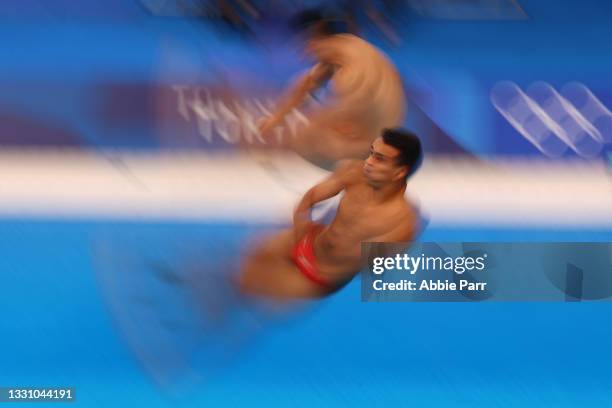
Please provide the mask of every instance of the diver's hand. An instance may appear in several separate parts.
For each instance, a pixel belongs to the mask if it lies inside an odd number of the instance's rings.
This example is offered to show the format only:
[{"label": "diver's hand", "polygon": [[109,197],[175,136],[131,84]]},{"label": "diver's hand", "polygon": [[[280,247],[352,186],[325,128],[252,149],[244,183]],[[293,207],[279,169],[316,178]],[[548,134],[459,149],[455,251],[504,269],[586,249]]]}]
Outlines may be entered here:
[{"label": "diver's hand", "polygon": [[303,238],[314,225],[315,223],[310,220],[302,220],[298,221],[294,221],[294,242],[297,243]]},{"label": "diver's hand", "polygon": [[258,129],[261,135],[265,138],[269,137],[274,129],[279,125],[282,119],[277,117],[278,116],[270,116],[264,117],[259,120],[257,124]]}]

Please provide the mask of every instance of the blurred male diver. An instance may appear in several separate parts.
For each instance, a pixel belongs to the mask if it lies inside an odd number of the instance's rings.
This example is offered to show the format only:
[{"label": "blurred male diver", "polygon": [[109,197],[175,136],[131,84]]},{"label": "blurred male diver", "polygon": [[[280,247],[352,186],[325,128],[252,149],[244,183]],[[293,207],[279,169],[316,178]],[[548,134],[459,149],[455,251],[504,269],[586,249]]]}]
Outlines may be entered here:
[{"label": "blurred male diver", "polygon": [[285,139],[283,144],[309,161],[321,167],[330,169],[340,159],[364,159],[373,140],[384,129],[403,125],[405,110],[405,97],[401,77],[390,60],[379,50],[364,40],[354,35],[342,32],[318,10],[307,10],[292,18],[292,24],[305,38],[305,54],[317,62],[305,75],[301,76],[276,107],[272,114],[260,120],[259,129],[264,137],[271,140],[275,129],[283,123],[285,116],[305,102],[307,96],[327,84],[328,95],[325,101],[308,115],[309,124],[297,130],[296,135]]},{"label": "blurred male diver", "polygon": [[[340,163],[332,175],[306,192],[295,210],[293,227],[271,237],[247,256],[237,281],[240,291],[246,295],[284,300],[324,297],[346,285],[362,267],[361,242],[411,242],[419,229],[419,218],[416,210],[405,197],[408,178],[418,169],[422,160],[422,150],[420,141],[415,135],[400,129],[387,129],[371,144],[369,156],[365,161],[347,160]],[[310,211],[315,204],[343,192],[335,218],[328,226],[315,223],[310,219]]]}]

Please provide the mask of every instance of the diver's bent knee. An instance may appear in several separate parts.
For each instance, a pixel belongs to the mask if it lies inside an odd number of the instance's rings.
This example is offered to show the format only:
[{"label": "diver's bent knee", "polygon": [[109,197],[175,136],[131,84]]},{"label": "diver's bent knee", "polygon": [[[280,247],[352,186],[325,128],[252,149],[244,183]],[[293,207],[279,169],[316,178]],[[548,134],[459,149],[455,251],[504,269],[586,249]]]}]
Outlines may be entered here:
[{"label": "diver's bent knee", "polygon": [[258,289],[257,280],[255,274],[251,270],[251,269],[248,265],[240,274],[233,279],[233,283],[238,292],[244,295],[251,295],[257,293]]}]

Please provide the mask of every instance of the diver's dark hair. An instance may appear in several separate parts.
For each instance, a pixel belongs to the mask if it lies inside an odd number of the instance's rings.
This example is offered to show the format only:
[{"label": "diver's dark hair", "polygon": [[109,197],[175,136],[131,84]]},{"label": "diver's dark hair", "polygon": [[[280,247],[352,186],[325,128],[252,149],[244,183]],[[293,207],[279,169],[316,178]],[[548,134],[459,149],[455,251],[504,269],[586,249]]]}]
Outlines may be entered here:
[{"label": "diver's dark hair", "polygon": [[423,153],[420,139],[412,132],[400,128],[384,129],[382,135],[383,142],[399,150],[400,154],[397,159],[397,164],[409,167],[405,178],[408,179],[420,166],[423,159]]},{"label": "diver's dark hair", "polygon": [[326,36],[348,32],[345,25],[341,20],[334,18],[326,13],[322,8],[312,8],[300,11],[291,17],[289,21],[289,28],[295,33],[309,36]]}]

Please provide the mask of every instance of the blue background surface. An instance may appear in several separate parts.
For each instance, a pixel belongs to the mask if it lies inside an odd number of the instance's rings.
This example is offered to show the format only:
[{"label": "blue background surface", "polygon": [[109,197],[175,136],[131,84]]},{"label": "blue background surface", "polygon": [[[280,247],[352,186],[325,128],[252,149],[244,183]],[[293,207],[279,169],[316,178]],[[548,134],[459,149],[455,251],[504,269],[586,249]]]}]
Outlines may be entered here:
[{"label": "blue background surface", "polygon": [[[153,17],[137,1],[116,1],[102,7],[94,2],[48,2],[44,0],[31,0],[24,3],[7,2],[0,7],[3,29],[0,35],[0,81],[4,90],[0,97],[0,112],[13,120],[26,120],[50,128],[60,127],[70,134],[69,141],[52,141],[57,137],[41,131],[29,144],[74,144],[94,147],[109,146],[165,148],[164,135],[180,140],[182,134],[197,134],[195,124],[190,128],[159,129],[154,108],[176,115],[176,102],[161,95],[160,90],[177,84],[208,87],[225,86],[243,96],[259,95],[262,88],[277,95],[292,76],[308,65],[299,59],[294,45],[276,31],[260,33],[259,41],[245,41],[243,37],[193,18]],[[397,66],[404,80],[411,103],[406,125],[422,134],[427,148],[434,151],[439,146],[431,140],[435,130],[474,154],[541,155],[493,108],[489,92],[498,81],[510,80],[524,89],[536,81],[545,81],[559,90],[567,83],[577,81],[589,88],[608,108],[612,108],[612,59],[607,38],[612,38],[612,7],[606,1],[586,0],[580,2],[526,1],[520,2],[529,18],[524,20],[466,21],[438,20],[409,15],[391,16],[404,43],[393,47],[375,30],[365,28],[366,37],[385,51]],[[28,143],[28,138],[15,136],[24,133],[23,127],[17,126],[6,130],[0,138],[0,144]],[[122,113],[111,123],[107,110],[120,101],[124,102]]]},{"label": "blue background surface", "polygon": [[[6,221],[0,225],[0,243],[2,282],[0,301],[3,314],[0,383],[4,385],[69,385],[77,388],[78,406],[140,405],[155,406],[278,406],[347,405],[452,406],[606,406],[612,403],[609,340],[611,333],[609,303],[418,304],[414,303],[373,304],[360,302],[359,279],[331,298],[269,320],[260,330],[247,333],[228,358],[215,359],[205,342],[218,335],[221,340],[236,339],[227,331],[216,332],[203,326],[171,338],[162,330],[155,336],[143,339],[155,350],[181,352],[187,351],[186,339],[199,335],[204,345],[203,358],[193,364],[193,371],[202,377],[193,386],[175,388],[184,372],[176,371],[167,385],[160,385],[136,357],[117,322],[118,317],[109,306],[108,292],[96,277],[97,248],[107,244],[141,264],[120,270],[119,279],[126,282],[153,260],[179,265],[184,262],[179,253],[198,253],[202,274],[226,273],[238,248],[264,227],[241,225],[77,222],[73,223]],[[611,241],[611,231],[444,230],[436,229],[424,232],[422,240],[449,241],[460,239],[475,241],[552,240],[567,241]],[[129,289],[131,293],[156,293],[162,304],[152,316],[136,311],[141,318],[141,331],[131,336],[143,336],[164,313],[189,320],[196,316],[192,309],[177,310],[171,284],[156,289],[151,275]],[[140,307],[132,296],[120,299],[124,312]],[[245,329],[234,320],[230,325]]]}]

